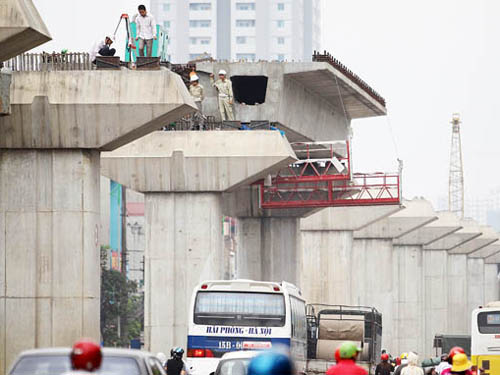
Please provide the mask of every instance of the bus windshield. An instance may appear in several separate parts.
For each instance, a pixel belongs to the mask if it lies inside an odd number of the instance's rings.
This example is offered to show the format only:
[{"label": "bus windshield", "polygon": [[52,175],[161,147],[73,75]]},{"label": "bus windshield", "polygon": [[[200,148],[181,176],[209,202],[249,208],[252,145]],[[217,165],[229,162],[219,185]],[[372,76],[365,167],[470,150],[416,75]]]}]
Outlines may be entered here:
[{"label": "bus windshield", "polygon": [[198,292],[196,298],[194,313],[194,323],[208,325],[243,326],[254,326],[281,327],[285,325],[285,303],[283,294],[259,293],[235,292]]}]

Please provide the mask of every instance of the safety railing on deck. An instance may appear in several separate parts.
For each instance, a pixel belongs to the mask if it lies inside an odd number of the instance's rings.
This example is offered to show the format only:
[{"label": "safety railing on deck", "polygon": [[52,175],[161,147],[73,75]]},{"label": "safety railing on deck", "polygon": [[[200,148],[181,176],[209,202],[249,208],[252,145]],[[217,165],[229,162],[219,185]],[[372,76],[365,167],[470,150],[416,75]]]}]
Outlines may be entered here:
[{"label": "safety railing on deck", "polygon": [[93,67],[88,53],[44,53],[25,53],[15,57],[3,63],[4,67],[7,67],[14,71],[59,71],[82,70],[91,70]]}]

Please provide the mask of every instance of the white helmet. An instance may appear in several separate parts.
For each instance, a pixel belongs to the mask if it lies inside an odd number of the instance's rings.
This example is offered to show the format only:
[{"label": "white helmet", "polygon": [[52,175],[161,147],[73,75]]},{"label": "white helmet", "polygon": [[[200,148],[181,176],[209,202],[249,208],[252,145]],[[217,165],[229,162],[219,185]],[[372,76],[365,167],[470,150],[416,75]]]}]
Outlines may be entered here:
[{"label": "white helmet", "polygon": [[227,75],[227,72],[223,69],[221,69],[218,74],[221,75],[225,75],[223,76]]},{"label": "white helmet", "polygon": [[190,82],[198,81],[199,79],[199,77],[195,74],[190,77]]},{"label": "white helmet", "polygon": [[165,354],[163,352],[159,352],[156,356],[158,359],[162,364],[163,365],[167,362],[167,358]]}]

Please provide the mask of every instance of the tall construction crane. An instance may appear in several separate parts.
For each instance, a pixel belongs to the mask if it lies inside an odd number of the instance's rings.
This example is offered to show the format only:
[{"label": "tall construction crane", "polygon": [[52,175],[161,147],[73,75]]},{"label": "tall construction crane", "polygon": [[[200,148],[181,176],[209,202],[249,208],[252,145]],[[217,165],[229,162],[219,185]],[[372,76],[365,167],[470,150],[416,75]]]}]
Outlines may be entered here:
[{"label": "tall construction crane", "polygon": [[461,122],[459,113],[453,113],[451,122],[452,126],[451,150],[450,155],[449,180],[449,210],[454,213],[460,218],[464,218],[464,185],[463,164],[461,143],[460,126]]}]

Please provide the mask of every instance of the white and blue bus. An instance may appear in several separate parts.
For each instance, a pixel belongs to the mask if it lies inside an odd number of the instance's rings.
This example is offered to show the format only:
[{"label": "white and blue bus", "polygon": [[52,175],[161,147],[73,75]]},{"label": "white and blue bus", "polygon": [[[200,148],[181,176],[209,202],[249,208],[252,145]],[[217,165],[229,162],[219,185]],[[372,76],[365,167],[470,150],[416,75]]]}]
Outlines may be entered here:
[{"label": "white and blue bus", "polygon": [[192,298],[188,330],[187,361],[193,375],[207,375],[214,372],[221,357],[228,352],[240,350],[257,350],[287,347],[299,370],[305,368],[307,352],[307,328],[305,303],[298,288],[292,284],[284,282],[280,283],[245,280],[223,280],[221,281],[205,281],[195,288]]}]

